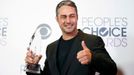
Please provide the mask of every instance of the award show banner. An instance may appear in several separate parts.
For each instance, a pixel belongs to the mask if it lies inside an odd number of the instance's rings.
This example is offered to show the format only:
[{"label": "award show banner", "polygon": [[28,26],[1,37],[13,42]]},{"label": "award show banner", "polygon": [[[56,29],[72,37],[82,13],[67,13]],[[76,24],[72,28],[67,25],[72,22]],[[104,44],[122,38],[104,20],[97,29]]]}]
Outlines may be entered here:
[{"label": "award show banner", "polygon": [[[45,53],[47,45],[54,41],[58,39],[61,35],[62,34],[58,24],[55,19],[55,12],[56,6],[61,0],[29,0],[0,0],[0,60],[1,58],[0,65],[0,75],[26,75],[24,69],[26,64],[25,63],[25,58],[28,46],[31,39],[32,35],[36,32],[35,36],[39,36],[35,38],[37,40],[32,41],[31,49],[35,50],[40,50],[40,51],[43,55],[43,57],[39,63],[41,64],[41,68],[45,67],[44,63],[45,59]],[[116,63],[118,67],[118,75],[134,75],[134,52],[133,48],[134,42],[134,14],[133,16],[134,10],[133,11],[134,5],[134,1],[132,0],[71,0],[75,2],[78,8],[78,28],[89,34],[92,34],[97,35],[102,37],[105,43],[105,46],[110,55]],[[37,38],[41,37],[42,41],[43,42],[39,43],[40,40]]]}]

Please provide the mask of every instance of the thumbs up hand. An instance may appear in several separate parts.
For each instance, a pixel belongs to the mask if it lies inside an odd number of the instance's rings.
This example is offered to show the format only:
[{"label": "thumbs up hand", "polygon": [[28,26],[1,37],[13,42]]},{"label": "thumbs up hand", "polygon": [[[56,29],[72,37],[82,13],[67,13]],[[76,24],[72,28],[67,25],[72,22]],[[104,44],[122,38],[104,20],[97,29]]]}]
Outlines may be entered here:
[{"label": "thumbs up hand", "polygon": [[90,50],[86,45],[84,41],[81,42],[81,43],[83,50],[79,51],[77,54],[77,58],[81,64],[88,64],[91,60],[92,56],[92,52],[91,54]]}]

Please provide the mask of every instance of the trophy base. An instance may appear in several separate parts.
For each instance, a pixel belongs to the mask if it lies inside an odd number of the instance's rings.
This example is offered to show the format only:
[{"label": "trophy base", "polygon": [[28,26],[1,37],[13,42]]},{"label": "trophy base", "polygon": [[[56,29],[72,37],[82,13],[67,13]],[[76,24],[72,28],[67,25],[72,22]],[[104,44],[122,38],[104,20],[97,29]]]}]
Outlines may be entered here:
[{"label": "trophy base", "polygon": [[25,69],[26,72],[34,73],[39,74],[41,73],[40,65],[38,64],[34,64],[30,65],[28,64]]}]

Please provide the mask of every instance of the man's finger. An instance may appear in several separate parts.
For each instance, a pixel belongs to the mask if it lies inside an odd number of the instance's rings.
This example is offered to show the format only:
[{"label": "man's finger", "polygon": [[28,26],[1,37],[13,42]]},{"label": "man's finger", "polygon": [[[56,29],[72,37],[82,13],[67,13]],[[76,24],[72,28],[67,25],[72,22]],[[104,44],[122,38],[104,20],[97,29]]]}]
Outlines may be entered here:
[{"label": "man's finger", "polygon": [[42,57],[42,55],[36,55],[34,58],[34,64],[37,64],[40,60]]},{"label": "man's finger", "polygon": [[83,50],[89,49],[88,48],[85,43],[85,41],[82,41],[81,43]]},{"label": "man's finger", "polygon": [[33,58],[32,58],[28,56],[26,56],[25,61],[25,62],[29,64],[33,64],[34,62],[33,63]]},{"label": "man's finger", "polygon": [[78,52],[77,55],[77,59],[83,58],[82,57],[87,55],[86,52],[87,51],[82,50]]}]

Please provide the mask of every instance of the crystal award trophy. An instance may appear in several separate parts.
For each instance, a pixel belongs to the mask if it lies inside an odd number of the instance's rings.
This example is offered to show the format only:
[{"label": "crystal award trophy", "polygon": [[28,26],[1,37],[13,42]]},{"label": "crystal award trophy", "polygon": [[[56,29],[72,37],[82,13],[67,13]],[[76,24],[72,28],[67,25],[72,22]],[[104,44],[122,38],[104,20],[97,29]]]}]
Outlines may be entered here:
[{"label": "crystal award trophy", "polygon": [[[36,29],[34,33],[31,38],[29,45],[28,50],[32,50],[33,54],[33,57],[37,55],[41,54],[41,53],[43,49],[42,47],[43,45],[42,46],[43,42],[42,44],[43,40],[47,39],[51,34],[51,27],[50,29],[49,25],[45,24],[40,24]],[[41,69],[39,64],[26,64],[25,71],[28,72],[33,73],[40,74]]]}]

